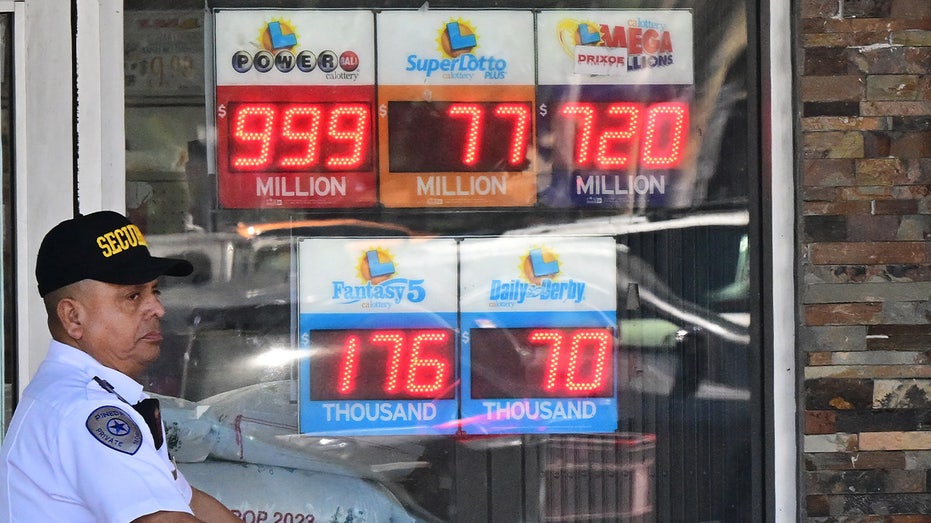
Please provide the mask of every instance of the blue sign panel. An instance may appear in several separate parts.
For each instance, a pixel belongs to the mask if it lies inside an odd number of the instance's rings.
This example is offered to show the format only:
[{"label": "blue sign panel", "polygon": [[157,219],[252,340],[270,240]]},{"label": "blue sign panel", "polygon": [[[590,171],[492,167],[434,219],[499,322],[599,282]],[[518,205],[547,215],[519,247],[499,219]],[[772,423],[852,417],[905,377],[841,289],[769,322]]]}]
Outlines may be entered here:
[{"label": "blue sign panel", "polygon": [[304,351],[300,366],[300,428],[303,433],[358,435],[454,433],[458,429],[457,364],[457,264],[455,240],[447,239],[424,241],[401,239],[329,239],[303,239],[299,245],[300,350]]},{"label": "blue sign panel", "polygon": [[468,239],[460,244],[462,346],[461,425],[464,433],[561,433],[612,432],[617,429],[616,334],[616,265],[615,244],[612,238],[542,238]]}]

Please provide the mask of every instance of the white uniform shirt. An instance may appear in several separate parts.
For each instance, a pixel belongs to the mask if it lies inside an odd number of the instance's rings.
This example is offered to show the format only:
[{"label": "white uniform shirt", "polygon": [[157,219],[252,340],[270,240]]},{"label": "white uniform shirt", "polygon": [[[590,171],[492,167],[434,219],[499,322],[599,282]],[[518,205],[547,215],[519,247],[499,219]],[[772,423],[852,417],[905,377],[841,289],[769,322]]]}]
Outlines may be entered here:
[{"label": "white uniform shirt", "polygon": [[92,522],[126,523],[142,516],[160,511],[190,512],[191,486],[168,458],[167,441],[156,451],[152,434],[141,414],[93,381],[95,376],[110,384],[120,396],[132,404],[146,398],[141,385],[122,373],[105,367],[79,349],[53,341],[46,358],[25,390],[0,451],[0,522],[62,521],[71,523]]}]

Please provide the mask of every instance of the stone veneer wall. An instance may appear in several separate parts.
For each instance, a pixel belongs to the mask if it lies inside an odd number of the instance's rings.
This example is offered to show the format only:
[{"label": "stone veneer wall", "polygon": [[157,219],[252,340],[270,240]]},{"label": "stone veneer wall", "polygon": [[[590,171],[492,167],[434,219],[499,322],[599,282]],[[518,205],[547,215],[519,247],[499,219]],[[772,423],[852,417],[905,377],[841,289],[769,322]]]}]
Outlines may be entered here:
[{"label": "stone veneer wall", "polygon": [[802,454],[799,511],[801,521],[912,523],[931,521],[931,172],[931,0],[798,0],[796,30],[800,159],[799,215],[798,349],[805,380],[801,398]]}]

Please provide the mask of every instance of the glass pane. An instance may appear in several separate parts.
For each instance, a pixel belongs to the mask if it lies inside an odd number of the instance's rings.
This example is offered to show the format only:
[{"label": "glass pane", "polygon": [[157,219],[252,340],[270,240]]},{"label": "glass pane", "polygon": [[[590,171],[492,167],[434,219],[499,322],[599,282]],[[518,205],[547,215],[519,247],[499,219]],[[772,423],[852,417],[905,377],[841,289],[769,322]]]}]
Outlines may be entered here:
[{"label": "glass pane", "polygon": [[[163,354],[145,377],[147,389],[165,396],[177,438],[175,454],[192,484],[216,495],[249,522],[279,514],[292,519],[438,521],[760,521],[760,408],[760,342],[751,336],[761,306],[751,291],[757,217],[756,98],[746,0],[661,2],[647,1],[581,2],[430,2],[439,15],[413,12],[421,3],[283,3],[273,11],[244,0],[191,4],[126,1],[127,207],[157,254],[191,259],[193,275],[164,281]],[[424,25],[430,38],[415,53],[382,35],[416,33]],[[372,65],[376,46],[378,64],[397,56],[411,68],[402,74]],[[411,86],[397,78],[416,72],[420,83]],[[482,30],[497,21],[507,30]],[[569,69],[548,71],[563,59]],[[633,80],[649,69],[659,76]]]},{"label": "glass pane", "polygon": [[12,55],[12,13],[0,13],[0,175],[2,175],[2,190],[0,190],[0,205],[2,209],[0,216],[3,238],[3,258],[0,269],[3,300],[0,304],[3,314],[3,334],[0,340],[3,346],[4,359],[0,361],[0,368],[3,372],[4,380],[4,390],[1,400],[3,417],[2,430],[4,431],[12,416],[13,392],[16,388],[15,319],[15,300],[13,280],[13,205],[12,192],[13,188],[12,121],[12,72],[13,68]]}]

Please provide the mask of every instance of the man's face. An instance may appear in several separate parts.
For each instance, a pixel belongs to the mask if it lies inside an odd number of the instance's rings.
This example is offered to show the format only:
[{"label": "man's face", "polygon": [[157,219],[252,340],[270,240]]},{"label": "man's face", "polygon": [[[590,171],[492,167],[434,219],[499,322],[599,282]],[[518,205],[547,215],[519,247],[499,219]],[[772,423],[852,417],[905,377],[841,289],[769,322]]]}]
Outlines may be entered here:
[{"label": "man's face", "polygon": [[104,365],[113,368],[133,377],[137,376],[158,357],[162,338],[159,323],[165,311],[159,299],[157,280],[137,285],[124,285],[105,283],[92,280],[86,280],[81,283],[81,291],[76,297],[83,310],[82,335],[78,341],[79,347]]}]

